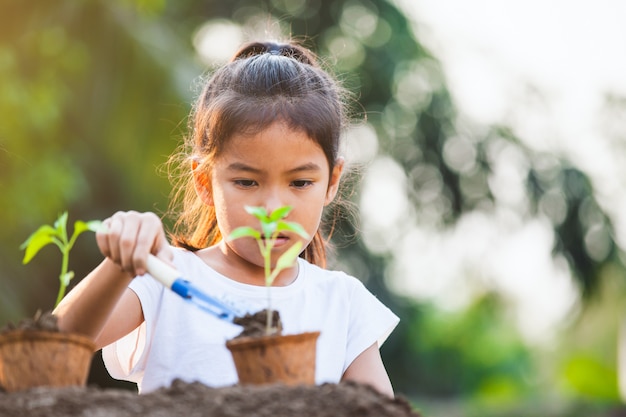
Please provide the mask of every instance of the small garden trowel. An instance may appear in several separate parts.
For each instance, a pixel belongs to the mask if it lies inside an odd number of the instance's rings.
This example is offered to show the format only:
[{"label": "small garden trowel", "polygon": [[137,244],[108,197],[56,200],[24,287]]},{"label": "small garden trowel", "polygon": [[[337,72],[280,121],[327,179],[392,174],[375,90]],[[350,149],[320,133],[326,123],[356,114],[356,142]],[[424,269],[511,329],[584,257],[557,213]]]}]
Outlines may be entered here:
[{"label": "small garden trowel", "polygon": [[149,255],[147,262],[147,270],[155,279],[190,303],[211,314],[223,320],[232,322],[237,315],[233,308],[226,305],[195,287],[188,281],[184,279],[178,271],[153,255]]}]

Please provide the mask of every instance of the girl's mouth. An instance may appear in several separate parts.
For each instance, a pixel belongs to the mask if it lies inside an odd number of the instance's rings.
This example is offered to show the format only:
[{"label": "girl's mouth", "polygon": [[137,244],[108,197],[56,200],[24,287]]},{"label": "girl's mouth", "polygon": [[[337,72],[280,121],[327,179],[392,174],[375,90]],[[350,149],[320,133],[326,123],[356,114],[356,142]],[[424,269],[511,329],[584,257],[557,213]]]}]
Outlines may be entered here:
[{"label": "girl's mouth", "polygon": [[280,235],[275,238],[273,247],[279,247],[285,245],[291,239],[285,235]]}]

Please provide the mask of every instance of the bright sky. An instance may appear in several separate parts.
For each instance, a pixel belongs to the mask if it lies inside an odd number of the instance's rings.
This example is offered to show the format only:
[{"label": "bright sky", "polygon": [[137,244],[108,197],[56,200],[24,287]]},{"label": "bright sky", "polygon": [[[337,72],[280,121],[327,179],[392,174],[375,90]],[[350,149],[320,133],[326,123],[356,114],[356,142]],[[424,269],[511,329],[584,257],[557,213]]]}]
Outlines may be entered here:
[{"label": "bright sky", "polygon": [[[620,0],[573,1],[569,0],[474,0],[395,0],[416,23],[417,35],[443,64],[450,90],[458,107],[469,119],[482,124],[505,122],[514,127],[519,136],[532,147],[565,156],[591,175],[600,200],[616,221],[618,241],[626,243],[626,164],[624,114],[611,114],[603,107],[605,94],[626,96],[626,56],[624,52],[626,3]],[[531,340],[540,340],[570,312],[575,298],[575,292],[563,263],[550,258],[551,240],[548,226],[539,221],[528,224],[517,224],[504,209],[493,218],[472,215],[462,219],[457,228],[445,235],[416,229],[399,238],[398,250],[404,251],[404,261],[396,264],[395,285],[420,297],[436,300],[440,305],[452,307],[462,305],[479,288],[462,277],[478,275],[484,285],[497,288],[510,299],[522,330]],[[374,163],[366,184],[365,205],[387,201],[366,193],[392,180],[393,171],[385,160]],[[375,223],[375,219],[364,210],[364,219]],[[528,96],[531,88],[536,94]]]}]

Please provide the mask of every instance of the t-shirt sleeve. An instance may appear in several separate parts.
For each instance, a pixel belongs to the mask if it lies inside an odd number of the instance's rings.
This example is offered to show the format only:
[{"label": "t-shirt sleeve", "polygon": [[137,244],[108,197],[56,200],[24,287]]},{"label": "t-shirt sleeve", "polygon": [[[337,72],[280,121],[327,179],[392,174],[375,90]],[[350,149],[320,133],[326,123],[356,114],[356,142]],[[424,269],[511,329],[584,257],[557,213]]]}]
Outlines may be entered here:
[{"label": "t-shirt sleeve", "polygon": [[156,316],[163,291],[163,287],[147,274],[135,278],[129,285],[130,289],[135,292],[140,301],[144,317],[144,322],[128,334],[102,349],[103,360],[109,374],[114,378],[139,383],[143,377],[147,355],[150,349],[150,343],[153,323]]},{"label": "t-shirt sleeve", "polygon": [[399,322],[399,318],[386,306],[371,293],[363,284],[363,283],[355,278],[350,277],[350,309],[348,343],[346,351],[346,357],[345,370],[362,352],[376,342],[379,348],[392,332]]}]

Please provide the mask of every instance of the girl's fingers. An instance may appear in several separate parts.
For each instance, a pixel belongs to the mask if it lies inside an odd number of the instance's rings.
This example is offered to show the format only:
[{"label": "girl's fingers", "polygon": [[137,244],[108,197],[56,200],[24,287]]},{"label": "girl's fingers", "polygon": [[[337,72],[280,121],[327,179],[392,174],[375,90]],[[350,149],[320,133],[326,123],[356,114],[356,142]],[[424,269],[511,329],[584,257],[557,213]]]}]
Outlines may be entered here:
[{"label": "girl's fingers", "polygon": [[141,213],[130,211],[128,212],[119,212],[103,222],[106,230],[97,234],[96,238],[101,252],[116,263],[125,271],[135,275],[140,275],[146,272],[146,261],[149,253],[157,253],[168,246],[161,220],[154,213]]},{"label": "girl's fingers", "polygon": [[100,251],[105,257],[109,257],[110,253],[110,249],[108,243],[108,239],[110,228],[110,218],[103,220],[103,228],[97,231],[95,235],[97,244]]},{"label": "girl's fingers", "polygon": [[145,273],[148,254],[152,253],[157,254],[163,247],[167,246],[167,243],[160,218],[153,213],[142,213],[141,217],[135,243],[132,262],[137,275],[141,275]]},{"label": "girl's fingers", "polygon": [[[135,275],[137,275],[136,271],[135,260],[142,255],[136,255],[139,232],[142,227],[142,220],[143,215],[137,212],[129,211],[129,212],[114,215],[114,220],[119,219],[122,223],[122,229],[120,234],[117,238],[115,243],[118,247],[119,255],[119,261],[122,269]],[[147,257],[147,253],[143,256]]]},{"label": "girl's fingers", "polygon": [[124,226],[121,216],[116,213],[115,215],[103,221],[105,228],[106,229],[96,234],[96,238],[99,248],[103,255],[111,259],[115,262],[119,264],[120,262],[119,240]]}]

